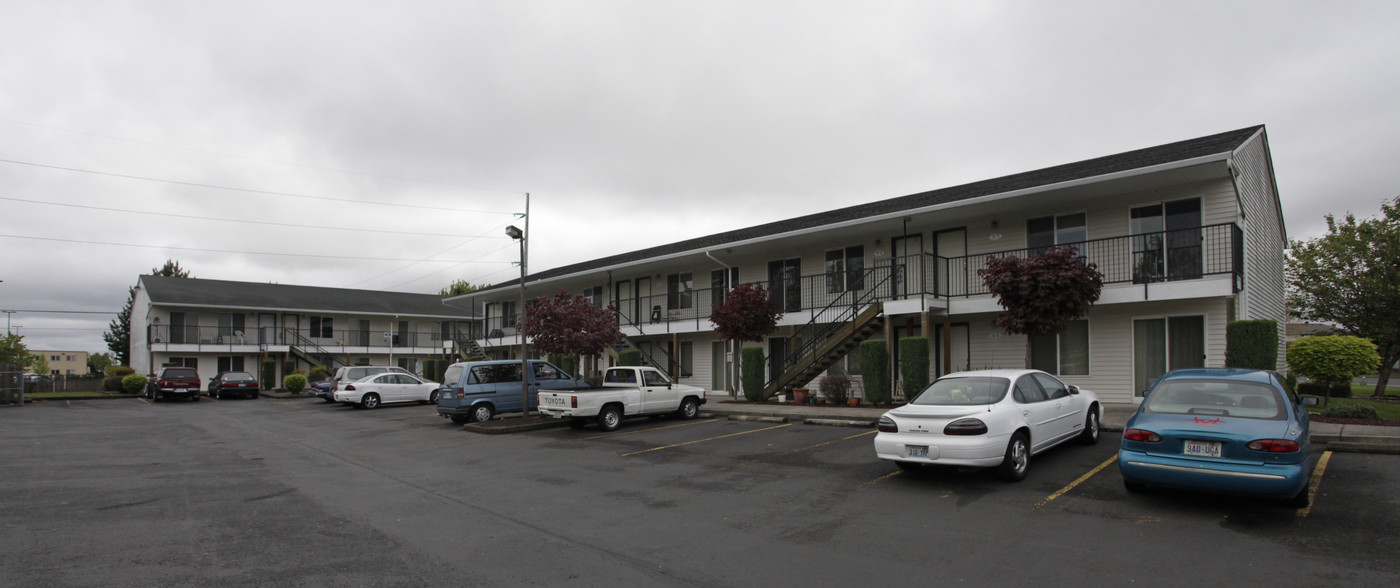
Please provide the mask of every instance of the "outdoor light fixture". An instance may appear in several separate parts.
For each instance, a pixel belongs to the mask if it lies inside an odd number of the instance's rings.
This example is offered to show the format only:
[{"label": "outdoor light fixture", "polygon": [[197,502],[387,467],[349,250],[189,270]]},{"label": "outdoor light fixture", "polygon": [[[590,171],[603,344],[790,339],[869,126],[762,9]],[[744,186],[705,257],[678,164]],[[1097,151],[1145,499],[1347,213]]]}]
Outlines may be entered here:
[{"label": "outdoor light fixture", "polygon": [[506,234],[511,238],[517,240],[523,238],[523,233],[520,229],[513,225],[508,225],[505,230]]}]

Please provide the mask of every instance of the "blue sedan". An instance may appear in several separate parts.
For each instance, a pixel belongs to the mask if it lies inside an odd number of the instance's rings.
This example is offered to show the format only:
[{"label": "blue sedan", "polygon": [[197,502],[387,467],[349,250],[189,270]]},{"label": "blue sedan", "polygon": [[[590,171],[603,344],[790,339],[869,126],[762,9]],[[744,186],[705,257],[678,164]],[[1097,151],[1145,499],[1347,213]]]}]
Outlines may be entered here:
[{"label": "blue sedan", "polygon": [[1308,504],[1309,465],[1311,457],[1308,419],[1304,406],[1317,402],[1311,397],[1303,402],[1284,388],[1281,377],[1272,371],[1223,368],[1182,369],[1168,373],[1155,384],[1125,428],[1117,461],[1127,490],[1138,492],[1149,486],[1282,499],[1291,506],[1303,507]]}]

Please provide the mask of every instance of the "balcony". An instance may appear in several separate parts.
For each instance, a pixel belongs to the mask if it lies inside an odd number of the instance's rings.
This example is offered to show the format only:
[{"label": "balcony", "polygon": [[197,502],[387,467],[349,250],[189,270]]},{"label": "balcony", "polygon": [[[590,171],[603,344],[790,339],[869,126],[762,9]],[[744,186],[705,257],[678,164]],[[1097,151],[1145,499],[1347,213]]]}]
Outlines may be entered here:
[{"label": "balcony", "polygon": [[[240,329],[225,326],[203,325],[168,325],[156,324],[148,326],[148,339],[154,347],[158,346],[162,350],[213,351],[257,351],[261,345],[280,347],[295,345],[305,347],[314,346],[336,352],[351,350],[366,350],[373,353],[395,349],[429,348],[439,351],[443,348],[443,334],[441,330],[396,332],[385,338],[382,332],[374,333],[367,331],[334,331],[331,337],[316,337],[307,329],[265,327]],[[449,334],[459,341],[471,340],[477,333],[464,330]]]},{"label": "balcony", "polygon": [[[831,313],[832,308],[856,299],[886,301],[925,297],[936,299],[966,298],[990,294],[977,271],[985,268],[987,259],[994,257],[1032,257],[1044,250],[1023,248],[949,258],[920,254],[886,260],[856,272],[842,272],[757,283],[776,295],[785,315],[802,314],[802,322]],[[1210,276],[1231,275],[1234,292],[1242,287],[1243,253],[1242,231],[1235,224],[1221,224],[1188,229],[1100,239],[1057,245],[1076,248],[1082,260],[1096,264],[1105,285],[1162,283],[1201,279]],[[615,303],[619,313],[619,323],[627,335],[642,337],[661,334],[709,331],[714,327],[708,321],[711,308],[724,303],[724,288],[707,288],[630,298]],[[514,317],[488,317],[484,329],[487,347],[518,343]]]}]

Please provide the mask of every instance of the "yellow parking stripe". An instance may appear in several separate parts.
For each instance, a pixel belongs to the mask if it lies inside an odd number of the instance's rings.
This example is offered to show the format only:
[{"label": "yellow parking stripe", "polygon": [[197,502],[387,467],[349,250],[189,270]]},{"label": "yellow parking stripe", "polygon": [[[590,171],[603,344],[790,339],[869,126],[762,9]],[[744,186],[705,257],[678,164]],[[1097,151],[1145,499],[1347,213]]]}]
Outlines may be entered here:
[{"label": "yellow parking stripe", "polygon": [[857,488],[863,488],[884,480],[888,479],[901,474],[904,473],[904,470],[896,470],[891,473],[880,477],[873,480],[868,481],[857,486]]},{"label": "yellow parking stripe", "polygon": [[1044,500],[1034,505],[1033,508],[1038,509],[1061,496],[1098,473],[1117,460],[1117,455],[1109,458],[1099,465],[1049,496]]},{"label": "yellow parking stripe", "polygon": [[700,424],[711,423],[715,422],[719,419],[708,419],[710,420],[695,421],[679,424],[635,430],[631,430],[581,438],[575,441],[582,441],[612,437],[646,432]]},{"label": "yellow parking stripe", "polygon": [[758,458],[731,466],[726,466],[719,469],[723,470],[727,470],[738,467],[752,464],[765,459],[780,457],[840,442],[873,434],[877,432],[873,430],[865,432],[797,449]]},{"label": "yellow parking stripe", "polygon": [[621,456],[625,457],[654,451],[684,446],[709,441],[770,430],[780,428],[791,426],[792,422],[779,425],[753,430],[729,434],[705,439],[701,439],[643,450],[622,454]]},{"label": "yellow parking stripe", "polygon": [[142,398],[138,398],[138,400],[149,405],[152,403],[146,401],[146,399]]},{"label": "yellow parking stripe", "polygon": [[1311,509],[1317,498],[1317,491],[1320,485],[1321,479],[1329,462],[1332,452],[1329,450],[1324,452],[1314,470],[1308,486],[1308,491],[1311,498],[1307,506],[1297,510],[1296,515],[1299,518],[1306,518],[1310,513]]}]

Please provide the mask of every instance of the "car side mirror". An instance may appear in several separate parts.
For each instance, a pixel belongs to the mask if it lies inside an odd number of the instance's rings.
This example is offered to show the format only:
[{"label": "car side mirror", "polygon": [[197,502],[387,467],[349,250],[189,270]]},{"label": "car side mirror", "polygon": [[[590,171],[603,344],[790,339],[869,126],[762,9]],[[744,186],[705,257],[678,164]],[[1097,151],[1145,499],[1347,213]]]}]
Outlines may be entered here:
[{"label": "car side mirror", "polygon": [[1075,385],[1069,385],[1068,388],[1069,394],[1076,395],[1080,393],[1079,387]]},{"label": "car side mirror", "polygon": [[1304,406],[1318,406],[1320,403],[1320,398],[1315,396],[1304,396],[1301,400],[1301,404]]}]

